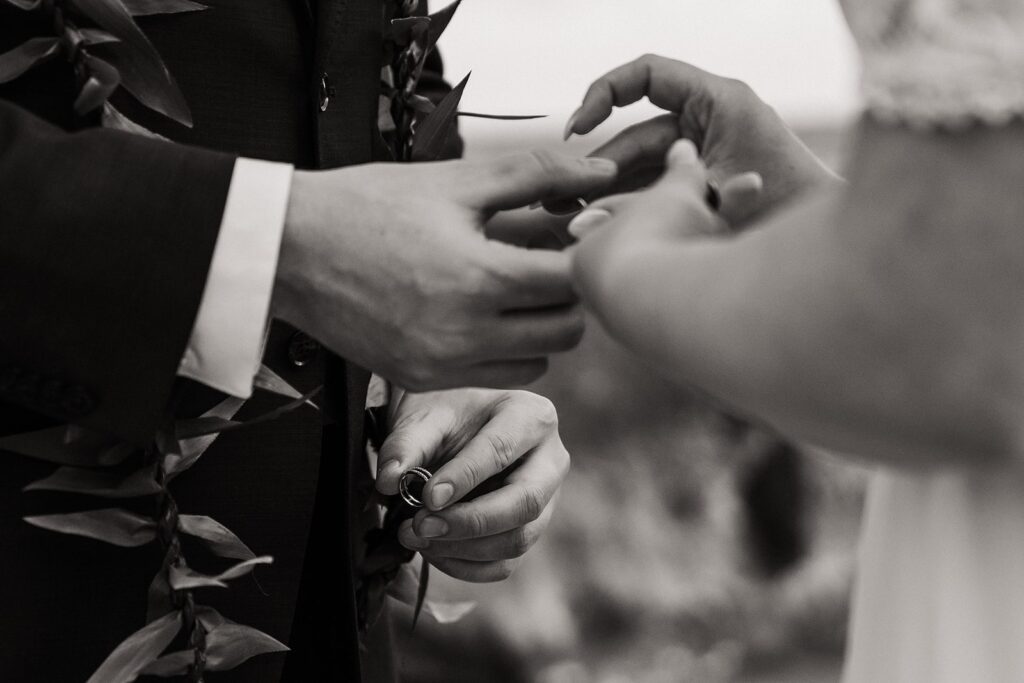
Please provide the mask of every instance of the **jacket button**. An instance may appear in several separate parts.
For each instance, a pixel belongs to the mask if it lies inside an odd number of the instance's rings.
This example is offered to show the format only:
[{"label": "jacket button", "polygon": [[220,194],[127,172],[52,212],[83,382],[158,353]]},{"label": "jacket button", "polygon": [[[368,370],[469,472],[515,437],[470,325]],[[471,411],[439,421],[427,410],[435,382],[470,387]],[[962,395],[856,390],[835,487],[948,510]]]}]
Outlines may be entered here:
[{"label": "jacket button", "polygon": [[335,92],[327,73],[323,72],[320,77],[319,96],[319,107],[321,112],[325,112],[329,109],[330,102]]},{"label": "jacket button", "polygon": [[97,404],[95,397],[87,390],[83,387],[79,386],[70,386],[64,393],[61,403],[62,412],[69,418],[79,418],[84,417],[94,412]]},{"label": "jacket button", "polygon": [[292,365],[297,368],[302,368],[314,360],[319,352],[320,346],[314,339],[301,332],[296,332],[290,339],[288,347],[288,358]]}]

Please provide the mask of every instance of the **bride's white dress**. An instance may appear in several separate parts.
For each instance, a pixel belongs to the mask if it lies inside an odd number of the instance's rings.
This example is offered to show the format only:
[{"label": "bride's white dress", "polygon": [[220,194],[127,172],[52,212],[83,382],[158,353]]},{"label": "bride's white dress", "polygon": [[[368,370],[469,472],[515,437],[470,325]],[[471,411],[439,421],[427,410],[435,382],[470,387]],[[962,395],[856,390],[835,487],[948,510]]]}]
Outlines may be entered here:
[{"label": "bride's white dress", "polygon": [[[850,683],[1024,683],[1024,473],[1008,469],[1000,472],[972,473],[945,471],[928,474],[881,471],[875,475],[868,497],[844,682]],[[863,88],[867,107],[880,119],[924,129],[956,129],[972,123],[997,127],[1024,114],[1024,0],[845,0],[842,4],[863,56]]]}]

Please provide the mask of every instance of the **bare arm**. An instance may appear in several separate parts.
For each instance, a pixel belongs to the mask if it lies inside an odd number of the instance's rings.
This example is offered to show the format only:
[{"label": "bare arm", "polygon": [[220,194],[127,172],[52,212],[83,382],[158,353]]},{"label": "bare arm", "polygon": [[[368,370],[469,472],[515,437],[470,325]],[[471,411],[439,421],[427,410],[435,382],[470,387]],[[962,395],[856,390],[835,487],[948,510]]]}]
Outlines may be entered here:
[{"label": "bare arm", "polygon": [[613,218],[579,248],[575,268],[585,297],[616,336],[653,362],[747,410],[763,416],[790,434],[831,448],[894,462],[927,464],[946,459],[972,465],[1011,457],[1020,450],[1018,421],[1024,407],[1024,198],[1018,189],[1023,181],[1024,127],[930,136],[865,123],[859,130],[849,189],[821,193],[775,214],[741,237],[718,240],[682,240],[680,233],[715,220],[700,204],[699,181],[672,172],[657,187],[612,207]]}]

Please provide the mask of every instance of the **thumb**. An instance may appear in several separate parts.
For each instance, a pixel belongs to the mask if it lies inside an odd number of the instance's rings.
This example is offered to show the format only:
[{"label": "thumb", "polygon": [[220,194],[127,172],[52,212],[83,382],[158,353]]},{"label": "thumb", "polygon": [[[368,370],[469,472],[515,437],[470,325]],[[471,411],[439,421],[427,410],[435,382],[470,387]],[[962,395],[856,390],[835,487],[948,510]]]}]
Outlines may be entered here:
[{"label": "thumb", "polygon": [[414,467],[423,467],[428,469],[436,454],[441,448],[448,431],[439,411],[431,411],[421,419],[403,424],[398,424],[385,441],[380,450],[376,486],[377,490],[384,495],[394,495],[398,493],[399,482],[403,474]]}]

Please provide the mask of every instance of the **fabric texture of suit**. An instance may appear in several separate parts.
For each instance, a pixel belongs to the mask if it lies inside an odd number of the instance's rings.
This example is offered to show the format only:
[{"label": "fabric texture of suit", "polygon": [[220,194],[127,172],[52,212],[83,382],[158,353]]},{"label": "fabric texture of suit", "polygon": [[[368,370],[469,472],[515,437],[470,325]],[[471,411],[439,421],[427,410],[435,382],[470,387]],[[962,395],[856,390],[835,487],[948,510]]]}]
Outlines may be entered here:
[{"label": "fabric texture of suit", "polygon": [[[174,375],[199,305],[236,156],[291,162],[300,168],[329,168],[379,160],[377,118],[384,6],[377,0],[207,0],[208,10],[191,14],[139,18],[139,22],[177,80],[193,112],[194,128],[179,127],[120,95],[114,101],[128,116],[181,144],[172,145],[95,128],[96,121],[74,117],[71,71],[63,62],[47,64],[0,88],[0,293],[0,434],[12,434],[69,420],[143,444],[169,414],[195,414],[223,397]],[[276,562],[225,590],[207,589],[198,597],[231,619],[259,628],[292,646],[291,654],[260,656],[231,672],[210,674],[207,680],[253,682],[386,680],[393,676],[384,621],[359,660],[352,581],[363,531],[356,523],[365,502],[353,494],[357,480],[367,477],[363,438],[363,411],[368,373],[320,350],[295,363],[297,332],[275,322],[263,361],[301,390],[325,383],[323,414],[304,408],[273,422],[222,436],[197,465],[171,486],[182,512],[212,516],[234,531],[259,554],[273,554]],[[144,624],[147,586],[162,561],[158,546],[128,549],[36,529],[20,520],[25,515],[110,507],[112,502],[66,494],[22,493],[23,486],[52,472],[55,466],[0,452],[0,551],[5,561],[0,583],[0,671],[5,681],[82,681],[125,636]],[[0,53],[46,31],[45,21],[0,3]],[[258,414],[277,404],[273,397],[256,394],[240,416]],[[448,87],[432,73],[423,80],[436,99]],[[334,95],[321,112],[325,82]],[[139,500],[136,507],[151,513],[150,502]]]}]

